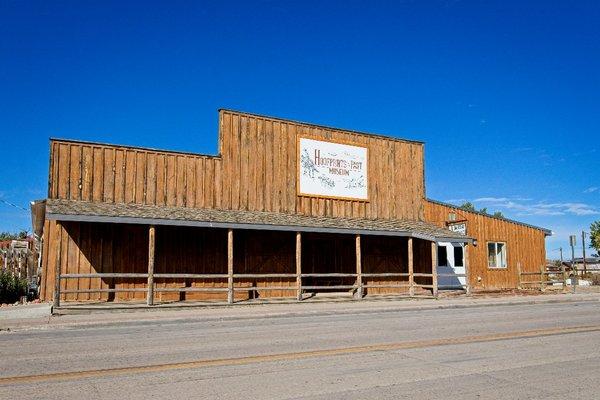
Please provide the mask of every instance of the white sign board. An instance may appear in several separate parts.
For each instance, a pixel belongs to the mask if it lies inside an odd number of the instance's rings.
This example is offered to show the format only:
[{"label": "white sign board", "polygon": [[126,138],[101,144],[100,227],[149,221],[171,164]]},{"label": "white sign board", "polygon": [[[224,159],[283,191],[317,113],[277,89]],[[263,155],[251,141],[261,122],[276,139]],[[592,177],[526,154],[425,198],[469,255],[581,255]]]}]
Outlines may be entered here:
[{"label": "white sign board", "polygon": [[449,229],[454,232],[456,232],[465,235],[467,234],[466,225],[466,223],[462,222],[464,223],[458,223],[449,225]]},{"label": "white sign board", "polygon": [[304,138],[299,138],[298,149],[298,194],[303,195],[349,199],[368,200],[368,186],[367,157],[368,149],[364,147]]}]

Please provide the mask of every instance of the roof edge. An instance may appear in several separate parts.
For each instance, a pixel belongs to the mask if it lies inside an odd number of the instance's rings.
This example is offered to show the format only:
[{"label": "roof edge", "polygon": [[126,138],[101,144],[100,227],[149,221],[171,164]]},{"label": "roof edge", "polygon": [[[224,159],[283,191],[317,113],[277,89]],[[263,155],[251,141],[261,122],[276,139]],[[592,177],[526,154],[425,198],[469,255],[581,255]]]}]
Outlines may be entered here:
[{"label": "roof edge", "polygon": [[[261,211],[211,209],[195,209],[183,207],[161,206],[130,203],[110,203],[60,199],[47,199],[46,220],[56,220],[90,222],[106,222],[217,227],[255,229],[287,230],[396,236],[409,236],[434,241],[451,241],[471,243],[474,239],[462,234],[453,234],[448,230],[426,221],[397,220],[395,225],[388,226],[375,224],[376,220],[368,220],[360,218],[340,218],[309,216],[304,215]],[[177,211],[186,213],[177,215]],[[290,220],[285,217],[296,217]],[[202,216],[197,212],[205,212]],[[382,222],[395,222],[393,221],[378,221]],[[365,222],[361,226],[358,222]],[[105,207],[100,209],[92,207]]]}]

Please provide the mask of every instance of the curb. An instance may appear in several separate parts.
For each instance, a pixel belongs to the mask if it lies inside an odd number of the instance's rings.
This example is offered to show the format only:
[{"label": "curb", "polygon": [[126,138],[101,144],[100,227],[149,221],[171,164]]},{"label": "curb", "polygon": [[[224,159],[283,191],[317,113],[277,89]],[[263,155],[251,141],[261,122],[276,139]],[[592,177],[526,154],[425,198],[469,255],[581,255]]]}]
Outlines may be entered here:
[{"label": "curb", "polygon": [[0,311],[0,321],[6,320],[19,319],[32,319],[48,317],[52,314],[52,306],[48,304],[41,303],[39,304],[35,304],[21,305],[13,307],[7,308],[2,308]]},{"label": "curb", "polygon": [[84,328],[109,328],[117,326],[145,326],[159,323],[164,325],[182,323],[220,322],[239,321],[257,319],[308,317],[361,314],[410,312],[421,311],[462,309],[501,306],[533,305],[548,304],[600,303],[600,297],[595,296],[586,298],[566,298],[516,300],[498,302],[488,301],[477,303],[468,303],[415,305],[403,307],[395,307],[391,306],[378,308],[378,307],[369,308],[337,310],[304,310],[275,312],[247,315],[195,316],[191,315],[181,316],[150,318],[143,317],[133,320],[104,321],[98,322],[91,321],[59,323],[55,324],[45,323],[39,325],[7,328],[11,331],[18,331],[38,329],[44,329],[65,328],[69,329]]}]

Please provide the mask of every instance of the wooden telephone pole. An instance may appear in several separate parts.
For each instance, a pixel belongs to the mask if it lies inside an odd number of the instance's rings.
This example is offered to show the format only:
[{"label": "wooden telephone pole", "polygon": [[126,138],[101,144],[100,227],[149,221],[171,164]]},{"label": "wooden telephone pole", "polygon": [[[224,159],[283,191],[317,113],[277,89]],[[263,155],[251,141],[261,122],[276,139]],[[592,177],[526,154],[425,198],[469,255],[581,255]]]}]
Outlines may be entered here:
[{"label": "wooden telephone pole", "polygon": [[571,261],[572,277],[571,279],[572,289],[574,293],[576,291],[576,287],[578,283],[578,278],[577,267],[576,269],[574,258],[575,260],[575,254],[574,250],[576,243],[576,236],[572,234],[569,238],[571,249],[572,250]]},{"label": "wooden telephone pole", "polygon": [[586,232],[584,231],[582,231],[582,250],[583,270],[584,276],[587,272],[586,260],[585,245],[585,236]]}]

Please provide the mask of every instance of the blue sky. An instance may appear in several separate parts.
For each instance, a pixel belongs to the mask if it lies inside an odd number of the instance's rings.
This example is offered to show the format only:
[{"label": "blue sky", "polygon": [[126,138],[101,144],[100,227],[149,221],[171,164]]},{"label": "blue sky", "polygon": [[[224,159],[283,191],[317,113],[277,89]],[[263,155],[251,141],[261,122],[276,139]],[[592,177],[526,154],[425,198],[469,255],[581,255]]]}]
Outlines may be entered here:
[{"label": "blue sky", "polygon": [[[600,218],[600,95],[600,2],[433,1],[357,2],[284,1],[248,2],[61,2],[8,0],[0,2],[0,161],[0,200],[27,208],[28,201],[47,195],[48,137],[61,137],[209,153],[216,153],[217,109],[222,107],[425,141],[427,196],[444,201],[473,201],[477,206],[502,211],[507,217],[550,228],[557,234],[546,242],[549,256],[556,256],[558,246],[567,247],[567,235],[589,228],[589,223]],[[28,213],[0,201],[0,231],[30,227]]]}]

